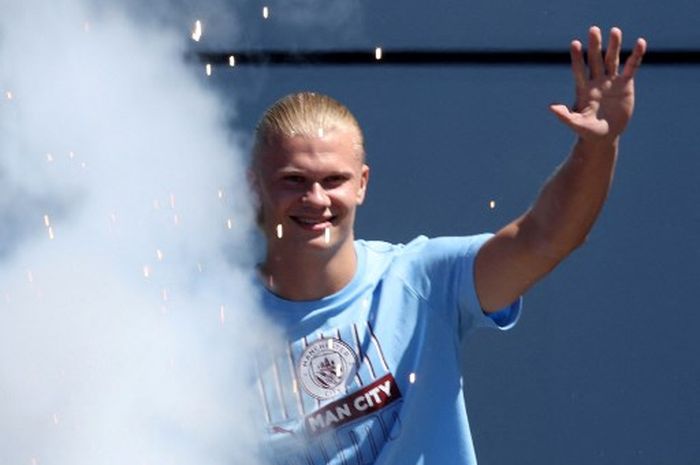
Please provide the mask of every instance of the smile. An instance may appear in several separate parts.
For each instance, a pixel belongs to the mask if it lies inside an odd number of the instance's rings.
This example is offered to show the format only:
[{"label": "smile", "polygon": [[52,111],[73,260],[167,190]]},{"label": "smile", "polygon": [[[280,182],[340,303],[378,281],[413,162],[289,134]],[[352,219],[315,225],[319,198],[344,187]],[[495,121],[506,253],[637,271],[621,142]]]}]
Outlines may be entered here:
[{"label": "smile", "polygon": [[308,218],[292,216],[291,219],[298,225],[305,229],[313,231],[321,231],[334,225],[332,224],[336,217],[335,216],[328,218]]}]

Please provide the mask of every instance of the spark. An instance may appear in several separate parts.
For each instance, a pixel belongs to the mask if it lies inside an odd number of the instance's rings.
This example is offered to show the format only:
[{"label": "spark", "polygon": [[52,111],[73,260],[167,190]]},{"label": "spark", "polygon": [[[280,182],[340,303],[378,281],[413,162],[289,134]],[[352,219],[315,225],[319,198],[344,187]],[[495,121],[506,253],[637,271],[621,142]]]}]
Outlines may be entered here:
[{"label": "spark", "polygon": [[375,50],[375,59],[377,60],[381,60],[382,58],[382,48],[380,47],[376,47]]},{"label": "spark", "polygon": [[5,95],[8,101],[13,99],[13,93],[11,91],[7,91],[6,90]]},{"label": "spark", "polygon": [[72,151],[70,151],[68,155],[71,160],[75,157],[75,153]]},{"label": "spark", "polygon": [[175,209],[175,197],[174,193],[170,193],[169,197],[171,209]]},{"label": "spark", "polygon": [[192,40],[196,41],[194,42],[199,42],[201,38],[202,34],[202,24],[200,20],[196,20],[194,24],[193,30],[191,36]]},{"label": "spark", "polygon": [[489,208],[491,209],[495,209],[496,205],[496,204],[495,200],[490,200],[489,204]]},{"label": "spark", "polygon": [[225,192],[221,189],[219,189],[217,193],[219,199],[223,199],[224,193]]},{"label": "spark", "polygon": [[85,169],[87,166],[85,162],[81,162],[81,168]]},{"label": "spark", "polygon": [[264,19],[268,19],[269,17],[269,8],[266,6],[264,6],[262,10],[262,15]]},{"label": "spark", "polygon": [[283,228],[282,224],[277,224],[276,229],[276,234],[278,239],[281,239],[283,236]]},{"label": "spark", "polygon": [[166,302],[168,301],[168,290],[164,288],[163,288],[161,292],[161,296],[163,301]]},{"label": "spark", "polygon": [[50,227],[51,226],[50,221],[48,214],[44,214],[43,219],[44,219],[44,223],[46,227]]},{"label": "spark", "polygon": [[324,231],[324,240],[327,245],[330,241],[331,232],[329,227],[326,227]]},{"label": "spark", "polygon": [[293,379],[292,382],[292,389],[294,394],[298,394],[298,383],[296,379]]},{"label": "spark", "polygon": [[227,218],[227,227],[228,229],[232,229],[233,227],[233,221],[230,217],[228,220]]},{"label": "spark", "polygon": [[49,226],[48,229],[48,231],[49,239],[52,240],[55,238],[54,234],[53,227]]},{"label": "spark", "polygon": [[409,381],[411,384],[415,383],[416,377],[416,375],[413,371],[409,376]]},{"label": "spark", "polygon": [[180,222],[179,216],[176,214],[174,214],[173,217],[173,221],[175,225],[179,225],[179,220]]},{"label": "spark", "polygon": [[148,265],[144,265],[143,268],[143,274],[145,278],[149,278],[150,276],[150,268]]},{"label": "spark", "polygon": [[53,421],[55,425],[58,425],[60,420],[58,415],[59,414],[55,413],[53,415]]},{"label": "spark", "polygon": [[197,268],[200,273],[204,272],[203,271],[203,265],[201,263],[197,263]]},{"label": "spark", "polygon": [[27,273],[27,278],[29,283],[33,283],[34,281],[34,276],[31,270],[28,270]]},{"label": "spark", "polygon": [[46,154],[47,162],[52,162],[54,159],[52,154],[50,153],[48,153]]},{"label": "spark", "polygon": [[212,68],[210,63],[207,63],[205,67],[205,71],[207,76],[211,76],[212,72]]},{"label": "spark", "polygon": [[160,249],[156,249],[156,256],[158,261],[162,261],[163,259],[163,253]]},{"label": "spark", "polygon": [[230,55],[229,58],[229,65],[230,67],[234,67],[235,65],[235,59],[234,55]]},{"label": "spark", "polygon": [[220,308],[220,321],[222,325],[225,323],[225,309],[224,305],[221,305]]}]

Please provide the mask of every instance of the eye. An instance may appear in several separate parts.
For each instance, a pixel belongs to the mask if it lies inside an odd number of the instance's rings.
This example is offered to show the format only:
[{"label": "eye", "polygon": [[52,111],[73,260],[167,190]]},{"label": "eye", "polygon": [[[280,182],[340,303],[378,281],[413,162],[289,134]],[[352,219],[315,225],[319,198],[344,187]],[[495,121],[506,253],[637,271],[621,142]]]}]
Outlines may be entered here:
[{"label": "eye", "polygon": [[286,175],[283,177],[283,181],[288,184],[293,185],[297,185],[305,183],[305,179],[303,176],[299,175],[295,175],[289,174],[291,175]]},{"label": "eye", "polygon": [[323,188],[330,189],[341,186],[348,178],[346,175],[333,175],[327,177],[323,179]]}]

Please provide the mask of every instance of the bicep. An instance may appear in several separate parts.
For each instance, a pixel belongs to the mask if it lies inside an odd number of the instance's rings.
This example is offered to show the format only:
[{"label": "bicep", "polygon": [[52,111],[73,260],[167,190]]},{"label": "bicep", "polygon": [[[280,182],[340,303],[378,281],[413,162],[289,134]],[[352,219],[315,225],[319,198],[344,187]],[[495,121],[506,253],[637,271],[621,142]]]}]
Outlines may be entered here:
[{"label": "bicep", "polygon": [[502,309],[514,301],[554,268],[561,259],[549,249],[547,242],[538,233],[531,217],[527,213],[500,230],[481,247],[476,256],[474,267],[474,276],[476,292],[482,308],[485,312],[494,312]]}]

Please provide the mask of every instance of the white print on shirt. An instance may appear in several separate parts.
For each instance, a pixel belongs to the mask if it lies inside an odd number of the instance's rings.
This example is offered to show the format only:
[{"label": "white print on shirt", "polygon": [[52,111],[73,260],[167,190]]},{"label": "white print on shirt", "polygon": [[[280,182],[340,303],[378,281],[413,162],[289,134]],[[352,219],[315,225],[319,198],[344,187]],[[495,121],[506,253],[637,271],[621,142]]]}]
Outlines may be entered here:
[{"label": "white print on shirt", "polygon": [[385,443],[394,439],[400,434],[401,424],[399,416],[402,396],[370,323],[366,322],[348,326],[302,338],[289,344],[284,354],[271,355],[266,359],[258,358],[258,384],[264,416],[270,436],[270,448],[275,462],[280,465],[294,464],[317,465],[329,463],[345,463],[351,456],[353,464],[372,464]]}]

